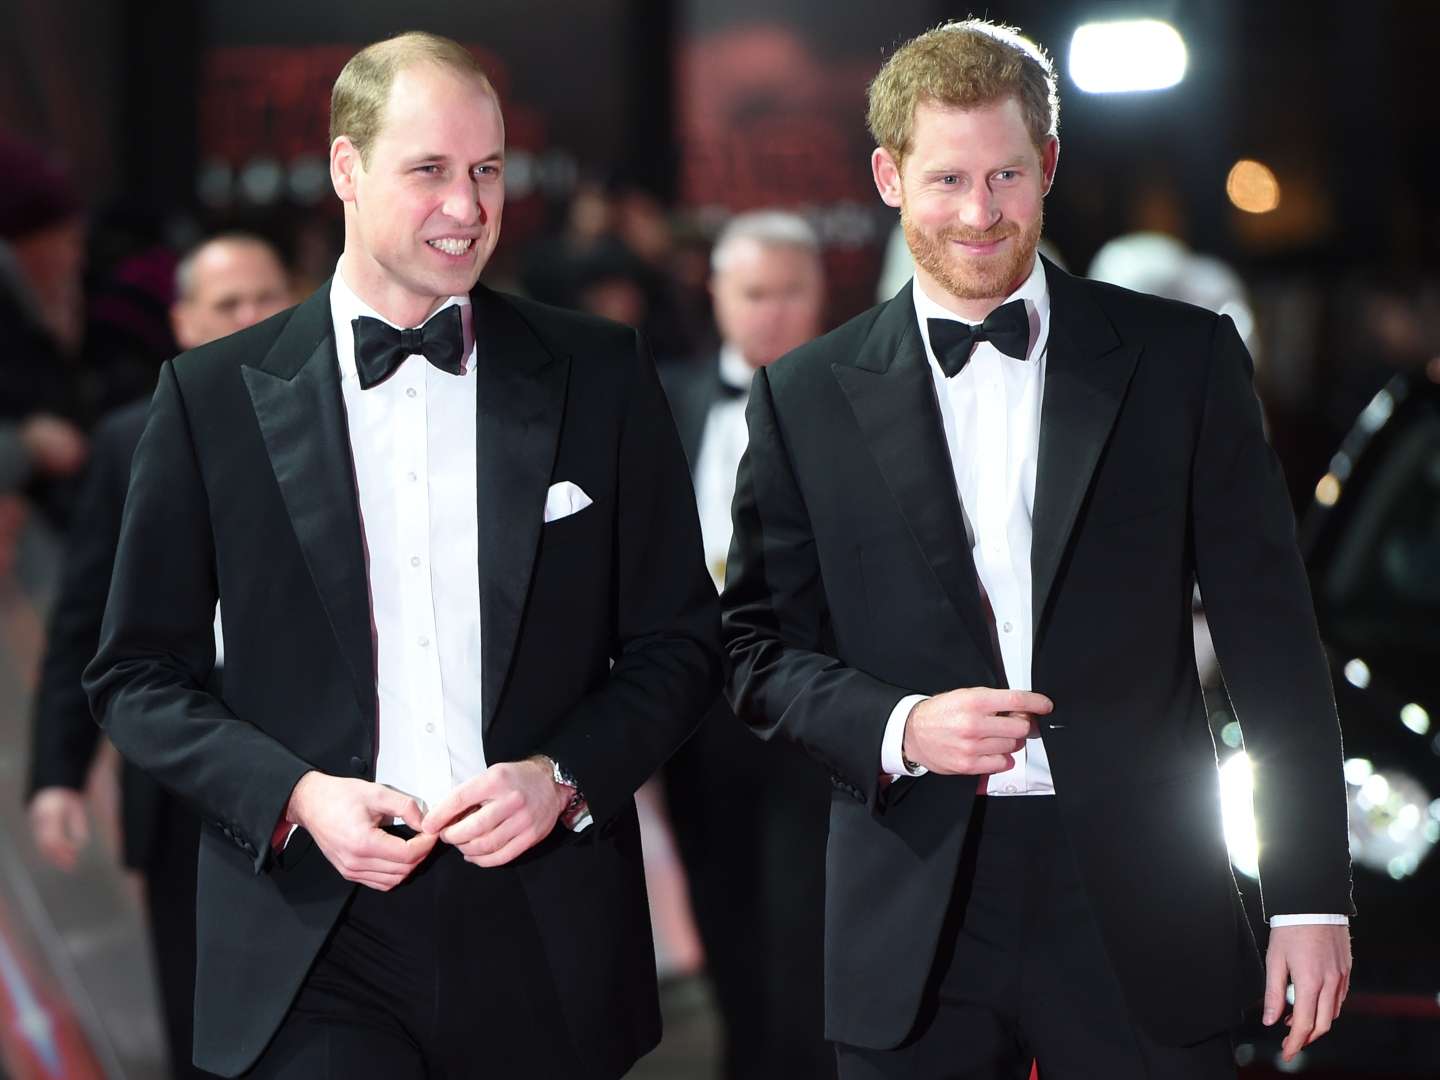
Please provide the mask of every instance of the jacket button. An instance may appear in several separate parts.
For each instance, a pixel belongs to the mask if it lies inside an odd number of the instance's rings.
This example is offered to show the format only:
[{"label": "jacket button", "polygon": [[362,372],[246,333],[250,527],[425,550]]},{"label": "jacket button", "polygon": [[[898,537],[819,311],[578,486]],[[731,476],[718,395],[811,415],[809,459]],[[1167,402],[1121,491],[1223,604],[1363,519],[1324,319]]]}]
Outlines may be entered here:
[{"label": "jacket button", "polygon": [[359,756],[353,756],[350,762],[352,770],[362,777],[368,772],[368,760]]}]

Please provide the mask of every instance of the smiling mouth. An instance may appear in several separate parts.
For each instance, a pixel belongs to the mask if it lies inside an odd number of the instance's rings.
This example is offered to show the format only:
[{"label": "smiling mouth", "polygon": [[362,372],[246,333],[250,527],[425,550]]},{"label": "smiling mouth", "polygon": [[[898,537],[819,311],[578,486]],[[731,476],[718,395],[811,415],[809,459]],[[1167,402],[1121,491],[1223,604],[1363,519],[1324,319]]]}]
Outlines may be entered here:
[{"label": "smiling mouth", "polygon": [[462,256],[469,252],[475,243],[474,239],[463,239],[447,237],[426,241],[430,246],[443,253],[452,256]]}]

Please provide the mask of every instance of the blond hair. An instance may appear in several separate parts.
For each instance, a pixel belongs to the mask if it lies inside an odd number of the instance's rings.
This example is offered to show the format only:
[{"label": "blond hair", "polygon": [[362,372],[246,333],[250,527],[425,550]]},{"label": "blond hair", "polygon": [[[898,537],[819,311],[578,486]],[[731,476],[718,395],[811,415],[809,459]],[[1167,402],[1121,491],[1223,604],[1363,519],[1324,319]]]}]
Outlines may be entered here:
[{"label": "blond hair", "polygon": [[1059,102],[1053,62],[1041,47],[1021,35],[1018,29],[976,19],[943,24],[904,43],[886,62],[868,88],[867,125],[874,139],[900,164],[911,148],[915,108],[921,101],[964,110],[994,104],[1011,97],[1017,98],[1029,135],[1038,150],[1058,129]]},{"label": "blond hair", "polygon": [[492,97],[499,98],[484,69],[469,50],[449,38],[425,32],[411,31],[371,44],[350,58],[338,76],[332,90],[329,134],[331,142],[343,135],[348,137],[359,153],[363,164],[368,167],[370,147],[381,129],[391,88],[397,73],[420,63],[431,63],[465,76],[477,78]]}]

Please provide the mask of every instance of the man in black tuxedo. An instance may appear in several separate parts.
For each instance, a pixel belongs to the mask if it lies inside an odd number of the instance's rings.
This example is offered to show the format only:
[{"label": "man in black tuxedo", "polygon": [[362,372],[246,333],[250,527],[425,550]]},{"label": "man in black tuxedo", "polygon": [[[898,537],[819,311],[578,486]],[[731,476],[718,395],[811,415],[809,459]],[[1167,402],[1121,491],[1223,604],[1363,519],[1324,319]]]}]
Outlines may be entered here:
[{"label": "man in black tuxedo", "polygon": [[[830,788],[823,770],[795,747],[766,747],[746,733],[722,698],[664,770],[668,806],[706,956],[706,968],[723,1019],[723,1075],[740,1080],[820,1078],[834,1075],[834,1053],[823,1038],[823,939],[816,913],[823,905],[825,836]],[[730,511],[737,467],[745,447],[744,401],[754,372],[817,335],[824,306],[824,275],[818,238],[804,219],[786,212],[761,210],[735,216],[715,239],[710,287],[721,344],[718,355],[666,369],[663,378],[695,484],[706,561],[719,587],[731,538]]]},{"label": "man in black tuxedo", "polygon": [[[85,666],[96,653],[134,453],[145,425],[148,404],[142,400],[101,418],[91,440],[91,457],[67,541],[61,585],[51,616],[33,711],[27,800],[32,837],[41,856],[60,869],[71,870],[90,835],[83,790],[100,741],[80,680]],[[126,865],[144,874],[146,906],[174,1075],[201,1075],[190,1067],[195,963],[195,881],[199,820],[194,811],[128,762],[121,775],[122,854]],[[206,240],[184,256],[176,268],[176,297],[170,313],[174,337],[183,349],[193,349],[271,316],[289,304],[289,286],[281,258],[267,242],[249,234],[227,233]]]},{"label": "man in black tuxedo", "polygon": [[[264,1077],[618,1076],[659,1039],[658,999],[632,793],[681,742],[714,695],[720,674],[716,596],[704,571],[685,463],[651,363],[634,331],[496,294],[475,283],[498,239],[504,190],[504,127],[494,90],[468,51],[443,37],[408,33],[362,50],[341,71],[331,101],[331,178],[345,209],[346,247],[331,283],[296,308],[164,366],[136,459],[99,653],[85,675],[93,709],[123,754],[200,807],[195,1062],[215,1073]],[[217,598],[224,612],[225,675],[218,697],[202,687],[214,653],[209,624]]]},{"label": "man in black tuxedo", "polygon": [[1264,1019],[1278,1021],[1288,981],[1296,990],[1286,1057],[1327,1030],[1349,980],[1349,861],[1338,724],[1280,472],[1264,438],[1248,357],[1230,320],[1184,305],[1074,279],[1036,256],[1043,206],[1057,163],[1055,78],[1048,57],[1013,31],[976,21],[940,26],[897,49],[869,89],[874,176],[884,202],[899,209],[917,269],[912,287],[756,375],[748,403],[749,449],[739,473],[723,620],[736,712],[762,734],[802,744],[833,776],[826,907],[827,1034],[838,1042],[841,1077],[1022,1077],[1034,1057],[1044,1078],[1233,1076],[1227,1033],[1260,990],[1260,972],[1221,836],[1217,766],[1195,668],[1189,610],[1199,580],[1223,672],[1256,770],[1256,812],[1269,939]]}]

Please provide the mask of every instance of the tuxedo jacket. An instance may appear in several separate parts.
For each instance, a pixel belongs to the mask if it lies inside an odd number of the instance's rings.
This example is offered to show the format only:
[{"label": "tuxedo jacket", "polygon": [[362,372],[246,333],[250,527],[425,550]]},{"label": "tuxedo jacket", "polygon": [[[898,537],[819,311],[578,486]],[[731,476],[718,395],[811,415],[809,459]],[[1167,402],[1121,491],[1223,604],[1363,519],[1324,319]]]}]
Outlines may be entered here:
[{"label": "tuxedo jacket", "polygon": [[[48,785],[83,790],[102,733],[93,721],[81,680],[85,666],[95,654],[115,557],[132,458],[145,424],[148,405],[143,401],[122,408],[102,419],[92,435],[90,459],[66,543],[62,578],[47,630],[46,646],[34,701],[27,799]],[[184,810],[167,792],[131,763],[125,762],[122,769],[121,818],[124,861],[132,869],[147,870],[151,864],[162,815]]]},{"label": "tuxedo jacket", "polygon": [[[300,832],[278,857],[269,843],[297,779],[308,770],[373,780],[377,730],[376,671],[364,549],[327,286],[299,306],[164,365],[135,462],[99,652],[85,674],[93,711],[123,754],[202,809],[197,911],[196,1064],[233,1076],[253,1063],[277,1028],[352,889]],[[562,1004],[556,1039],[569,1040],[579,1076],[616,1076],[659,1039],[654,967],[633,792],[683,740],[719,686],[718,607],[702,558],[692,490],[653,366],[633,330],[477,288],[472,293],[477,340],[477,482],[484,744],[490,763],[547,753],[574,773],[596,823],[578,835],[561,828],[502,872],[517,874],[547,948],[544,955]],[[594,502],[582,511],[544,525],[546,490],[560,480],[578,484]],[[219,696],[202,687],[213,657],[212,618],[217,598],[224,609],[225,679]]]},{"label": "tuxedo jacket", "polygon": [[[1034,688],[1055,702],[1040,724],[1062,820],[1103,939],[1133,1014],[1159,1042],[1185,1044],[1232,1026],[1260,989],[1260,971],[1221,835],[1216,757],[1196,671],[1191,624],[1192,589],[1199,580],[1224,677],[1255,766],[1262,880],[1266,913],[1351,912],[1345,798],[1337,717],[1280,471],[1265,439],[1248,356],[1230,320],[1196,308],[1074,278],[1045,263],[1052,305],[1033,515]],[[748,404],[749,450],[739,473],[722,629],[734,668],[730,691],[738,715],[765,736],[798,742],[832,773],[826,916],[827,1035],[874,1049],[897,1046],[913,1025],[952,888],[978,779],[930,774],[882,785],[878,752],[889,713],[903,695],[1005,684],[991,641],[910,287],[757,375]]]}]

